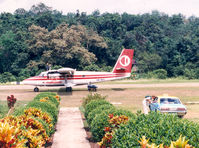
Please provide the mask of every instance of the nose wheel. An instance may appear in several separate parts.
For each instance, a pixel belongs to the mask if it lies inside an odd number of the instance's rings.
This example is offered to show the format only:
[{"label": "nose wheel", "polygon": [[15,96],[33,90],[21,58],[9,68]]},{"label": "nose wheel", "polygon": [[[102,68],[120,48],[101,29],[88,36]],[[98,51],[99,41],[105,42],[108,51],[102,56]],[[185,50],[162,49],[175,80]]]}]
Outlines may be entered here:
[{"label": "nose wheel", "polygon": [[37,87],[35,87],[34,90],[34,92],[39,92],[39,88]]}]

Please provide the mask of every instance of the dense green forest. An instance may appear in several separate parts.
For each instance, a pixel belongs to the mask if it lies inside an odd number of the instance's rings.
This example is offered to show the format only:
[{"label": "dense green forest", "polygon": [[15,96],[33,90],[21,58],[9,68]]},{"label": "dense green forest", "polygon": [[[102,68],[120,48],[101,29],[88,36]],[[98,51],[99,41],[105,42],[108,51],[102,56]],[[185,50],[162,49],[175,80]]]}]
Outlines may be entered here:
[{"label": "dense green forest", "polygon": [[19,81],[27,77],[35,75],[44,70],[47,63],[51,64],[53,68],[66,67],[75,68],[79,70],[111,70],[123,48],[135,49],[134,64],[137,68],[137,72],[140,76],[151,77],[158,75],[160,78],[173,77],[182,77],[190,79],[199,79],[199,18],[193,16],[188,18],[180,14],[171,16],[157,11],[140,15],[134,15],[125,13],[121,14],[117,13],[101,13],[97,10],[90,14],[82,12],[63,14],[57,10],[54,10],[42,3],[31,7],[29,12],[22,8],[17,9],[13,14],[4,12],[0,14],[0,82],[12,81],[15,80]]}]

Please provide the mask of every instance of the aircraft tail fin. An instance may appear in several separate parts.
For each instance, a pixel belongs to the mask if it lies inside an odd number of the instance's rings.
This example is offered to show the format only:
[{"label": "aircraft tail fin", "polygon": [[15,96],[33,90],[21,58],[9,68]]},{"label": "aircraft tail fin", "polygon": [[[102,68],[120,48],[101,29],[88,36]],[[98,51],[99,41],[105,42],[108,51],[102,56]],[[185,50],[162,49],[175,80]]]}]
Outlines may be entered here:
[{"label": "aircraft tail fin", "polygon": [[115,73],[131,73],[132,66],[133,60],[134,49],[123,49],[114,67],[112,72]]}]

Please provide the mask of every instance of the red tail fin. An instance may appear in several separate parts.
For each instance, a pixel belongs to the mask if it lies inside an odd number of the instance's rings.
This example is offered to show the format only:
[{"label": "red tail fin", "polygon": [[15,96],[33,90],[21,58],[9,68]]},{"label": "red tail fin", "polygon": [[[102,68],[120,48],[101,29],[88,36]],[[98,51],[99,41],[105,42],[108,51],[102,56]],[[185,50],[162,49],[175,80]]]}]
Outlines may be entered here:
[{"label": "red tail fin", "polygon": [[112,72],[115,73],[131,73],[132,65],[134,50],[132,49],[123,49],[116,63]]}]

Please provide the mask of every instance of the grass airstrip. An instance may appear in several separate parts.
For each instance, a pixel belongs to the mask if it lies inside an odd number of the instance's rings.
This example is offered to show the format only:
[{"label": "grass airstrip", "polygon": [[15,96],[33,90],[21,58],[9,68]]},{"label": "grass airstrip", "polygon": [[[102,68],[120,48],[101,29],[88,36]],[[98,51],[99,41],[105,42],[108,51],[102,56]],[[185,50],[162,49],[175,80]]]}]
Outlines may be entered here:
[{"label": "grass airstrip", "polygon": [[[124,108],[129,110],[135,113],[139,110],[142,110],[142,102],[143,98],[147,95],[154,95],[158,96],[159,95],[166,94],[179,97],[186,106],[188,111],[184,118],[199,123],[199,118],[198,114],[199,110],[199,80],[189,80],[177,79],[157,80],[153,79],[151,80],[125,80],[106,82],[97,84],[98,88],[97,93],[102,95],[107,96],[107,100],[111,102],[120,108]],[[39,93],[33,92],[33,86],[15,85],[0,85],[0,117],[6,114],[7,109],[6,108],[6,99],[8,95],[14,95],[17,99],[17,107],[24,105]],[[47,91],[56,92],[62,97],[61,103],[61,107],[77,107],[81,106],[82,98],[88,95],[87,86],[78,86],[73,88],[73,92],[69,93],[65,92],[65,88],[53,87],[43,87],[39,90],[42,92]]]}]

